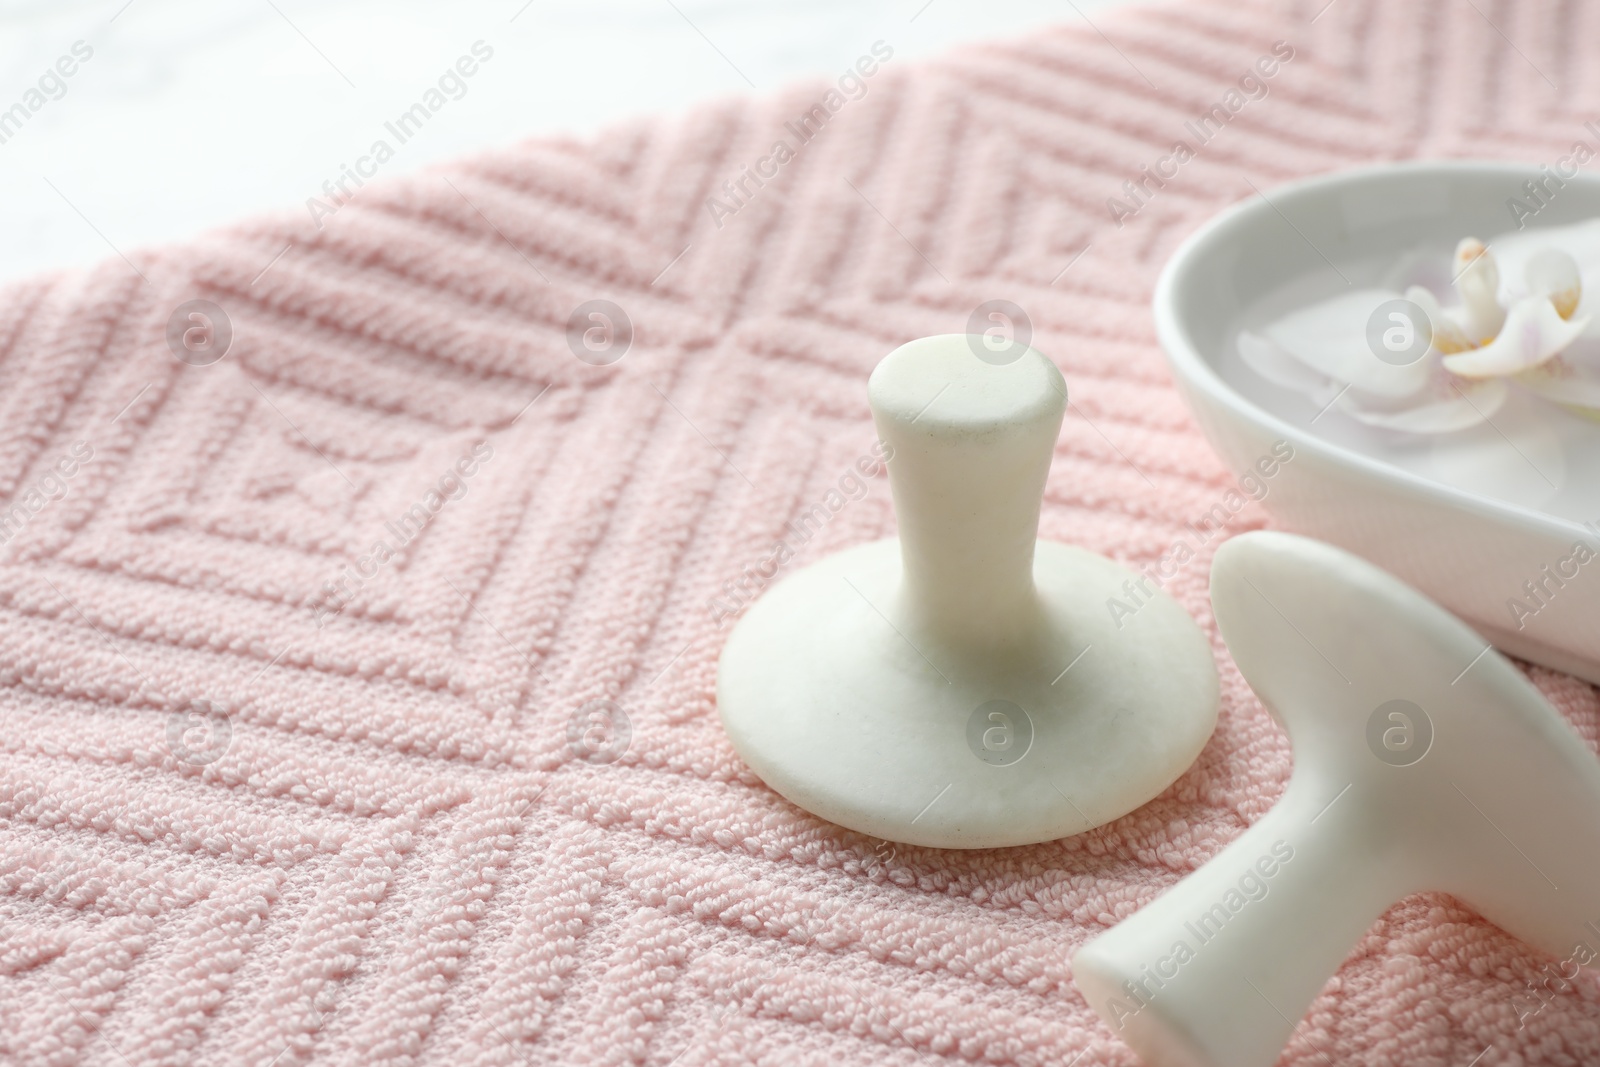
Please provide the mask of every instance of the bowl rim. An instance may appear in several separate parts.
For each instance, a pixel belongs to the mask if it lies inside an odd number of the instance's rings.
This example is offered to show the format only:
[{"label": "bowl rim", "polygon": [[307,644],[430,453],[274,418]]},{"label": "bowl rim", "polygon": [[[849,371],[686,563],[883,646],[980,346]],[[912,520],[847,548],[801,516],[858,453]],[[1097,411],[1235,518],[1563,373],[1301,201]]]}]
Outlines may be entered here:
[{"label": "bowl rim", "polygon": [[[1296,426],[1251,401],[1224,381],[1195,345],[1179,311],[1178,298],[1191,279],[1206,269],[1206,253],[1246,220],[1268,213],[1281,214],[1280,205],[1376,177],[1421,177],[1433,174],[1446,178],[1469,172],[1499,173],[1520,178],[1539,173],[1536,165],[1495,160],[1454,159],[1450,160],[1413,160],[1367,164],[1271,186],[1272,200],[1262,190],[1219,211],[1186,238],[1163,266],[1154,291],[1152,307],[1158,342],[1175,375],[1228,412],[1324,460],[1347,463],[1368,478],[1388,479],[1435,505],[1449,507],[1525,528],[1526,532],[1546,534],[1554,527],[1576,536],[1590,537],[1594,532],[1577,521],[1446,485],[1324,439],[1305,427]],[[1600,176],[1580,174],[1569,180],[1588,185],[1600,185]]]}]

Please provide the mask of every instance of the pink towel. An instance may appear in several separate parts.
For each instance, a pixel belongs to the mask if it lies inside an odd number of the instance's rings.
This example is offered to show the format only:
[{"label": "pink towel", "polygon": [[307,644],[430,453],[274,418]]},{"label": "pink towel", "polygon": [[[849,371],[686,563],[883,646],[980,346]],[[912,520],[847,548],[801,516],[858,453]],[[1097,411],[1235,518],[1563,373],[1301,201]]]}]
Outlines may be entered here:
[{"label": "pink towel", "polygon": [[[981,301],[1012,300],[1065,373],[1073,399],[1046,493],[1042,533],[1144,566],[1231,488],[1173,388],[1151,331],[1149,292],[1162,261],[1199,222],[1257,188],[1367,160],[1466,154],[1550,163],[1598,135],[1600,3],[1340,0],[1277,4],[1204,1],[1102,13],[1010,46],[972,47],[924,64],[863,40],[857,73],[612,130],[591,143],[536,142],[407,179],[370,181],[329,213],[299,207],[200,241],[9,287],[0,310],[0,1062],[32,1065],[569,1064],[1134,1064],[1135,1058],[1089,1010],[1071,982],[1070,953],[1192,871],[1275,803],[1290,770],[1290,750],[1217,643],[1225,702],[1217,732],[1193,769],[1152,804],[1096,832],[1035,847],[964,853],[888,845],[810,817],[762,786],[729,748],[714,710],[715,660],[739,607],[767,583],[784,524],[820,503],[828,519],[780,573],[894,528],[884,480],[846,480],[873,440],[863,386],[877,359],[907,338],[963,329]],[[1363,940],[1296,1030],[1285,1064],[1578,1064],[1600,1062],[1600,1008],[1593,976],[1551,981],[1546,959],[1442,894],[1403,900]],[[1594,745],[1600,708],[1589,685],[1537,668],[1532,678]],[[1210,543],[1169,588],[1207,628]],[[1253,502],[1234,514],[1233,532],[1267,522]]]}]

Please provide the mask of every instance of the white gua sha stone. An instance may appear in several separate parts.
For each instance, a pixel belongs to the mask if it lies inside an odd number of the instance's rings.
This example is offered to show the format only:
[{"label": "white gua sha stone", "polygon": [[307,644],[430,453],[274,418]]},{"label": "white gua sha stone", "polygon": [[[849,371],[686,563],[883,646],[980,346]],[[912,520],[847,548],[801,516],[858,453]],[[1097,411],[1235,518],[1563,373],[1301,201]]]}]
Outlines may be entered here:
[{"label": "white gua sha stone", "polygon": [[1418,891],[1448,891],[1511,933],[1562,960],[1562,970],[1600,958],[1600,763],[1531,684],[1471,629],[1414,590],[1371,564],[1327,544],[1287,534],[1259,532],[1232,538],[1214,556],[1211,593],[1218,625],[1243,676],[1290,735],[1296,767],[1278,805],[1213,859],[1135,915],[1086,945],[1072,960],[1075,981],[1097,1013],[1153,1067],[1269,1067],[1310,1004],[1364,932],[1396,901]]},{"label": "white gua sha stone", "polygon": [[766,783],[805,810],[868,835],[917,845],[970,848],[1016,845],[1073,835],[1122,815],[1164,791],[1194,760],[1216,725],[1218,680],[1208,641],[1181,607],[1146,581],[1133,615],[1114,622],[1107,599],[1128,601],[1137,577],[1099,555],[1036,538],[1043,489],[1066,405],[1065,383],[1052,362],[1022,343],[991,351],[980,336],[947,335],[916,340],[890,353],[872,373],[867,389],[878,433],[889,449],[887,465],[901,536],[844,550],[783,580],[754,604],[733,631],[719,660],[718,701],[724,726],[738,752]]}]

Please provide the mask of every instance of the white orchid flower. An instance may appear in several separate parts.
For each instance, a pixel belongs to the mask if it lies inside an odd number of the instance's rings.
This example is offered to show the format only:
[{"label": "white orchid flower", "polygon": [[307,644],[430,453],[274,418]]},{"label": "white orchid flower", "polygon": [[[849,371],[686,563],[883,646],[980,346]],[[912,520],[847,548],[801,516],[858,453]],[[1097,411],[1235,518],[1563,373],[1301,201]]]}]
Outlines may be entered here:
[{"label": "white orchid flower", "polygon": [[[1576,226],[1506,235],[1487,244],[1473,237],[1460,241],[1450,262],[1416,253],[1398,265],[1393,287],[1354,290],[1288,313],[1237,337],[1241,359],[1264,378],[1369,425],[1406,433],[1433,435],[1468,429],[1490,419],[1508,399],[1511,385],[1600,420],[1600,331],[1592,330],[1594,316],[1583,312],[1586,273],[1590,292],[1600,289],[1600,218]],[[1412,336],[1424,316],[1430,333],[1425,342]],[[1397,300],[1409,302],[1410,313],[1383,307]],[[1441,291],[1455,298],[1443,304]]]}]

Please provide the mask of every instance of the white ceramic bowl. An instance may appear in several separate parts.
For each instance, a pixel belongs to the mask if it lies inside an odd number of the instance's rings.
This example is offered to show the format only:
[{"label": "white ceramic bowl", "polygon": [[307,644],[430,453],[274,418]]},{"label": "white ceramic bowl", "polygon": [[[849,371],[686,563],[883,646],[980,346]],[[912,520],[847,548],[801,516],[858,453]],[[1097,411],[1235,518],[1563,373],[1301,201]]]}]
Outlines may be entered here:
[{"label": "white ceramic bowl", "polygon": [[[1491,237],[1516,228],[1508,203],[1537,172],[1536,167],[1476,162],[1430,162],[1370,167],[1294,183],[1242,202],[1210,221],[1178,250],[1164,269],[1153,303],[1158,334],[1180,388],[1206,435],[1230,467],[1243,476],[1281,440],[1295,451],[1264,484],[1263,504],[1282,525],[1351,550],[1409,582],[1454,612],[1507,653],[1600,683],[1600,562],[1572,563],[1576,541],[1600,553],[1600,424],[1584,424],[1553,406],[1536,420],[1558,427],[1566,442],[1553,499],[1520,500],[1516,491],[1477,491],[1459,478],[1440,477],[1435,444],[1403,444],[1390,459],[1350,420],[1256,377],[1238,358],[1233,338],[1242,318],[1288,289],[1311,301],[1346,285],[1375,285],[1401,256],[1421,245],[1450,249],[1463,236]],[[1579,175],[1556,192],[1528,225],[1556,227],[1600,216],[1600,180]],[[1538,608],[1534,614],[1512,610],[1513,599]],[[1527,582],[1542,583],[1542,596],[1530,598]],[[1486,452],[1485,471],[1500,460]]]}]

